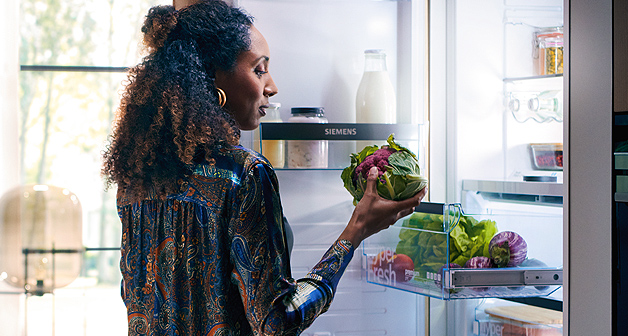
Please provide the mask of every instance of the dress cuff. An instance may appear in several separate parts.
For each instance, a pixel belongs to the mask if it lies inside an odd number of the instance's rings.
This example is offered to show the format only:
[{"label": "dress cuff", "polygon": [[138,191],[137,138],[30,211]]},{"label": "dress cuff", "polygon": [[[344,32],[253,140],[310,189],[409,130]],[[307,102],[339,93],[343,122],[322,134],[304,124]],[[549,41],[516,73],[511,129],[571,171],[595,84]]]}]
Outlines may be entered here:
[{"label": "dress cuff", "polygon": [[335,294],[335,292],[337,285],[347,266],[353,257],[354,252],[354,248],[351,242],[343,239],[335,241],[333,245],[326,252],[319,263],[308,273],[306,277],[322,282],[329,286]]}]

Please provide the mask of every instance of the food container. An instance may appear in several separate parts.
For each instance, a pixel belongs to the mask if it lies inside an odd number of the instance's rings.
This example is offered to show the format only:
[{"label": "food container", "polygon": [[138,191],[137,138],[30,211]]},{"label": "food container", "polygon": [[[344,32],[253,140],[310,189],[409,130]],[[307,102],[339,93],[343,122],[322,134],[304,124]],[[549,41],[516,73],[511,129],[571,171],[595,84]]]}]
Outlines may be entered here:
[{"label": "food container", "polygon": [[615,154],[614,152],[615,164],[615,169],[626,170],[628,170],[628,153],[626,153],[616,152]]},{"label": "food container", "polygon": [[[261,152],[270,162],[274,168],[283,168],[285,163],[284,140],[261,140]],[[266,115],[259,121],[263,123],[281,123],[282,121],[279,111],[281,104],[279,103],[269,103],[269,105],[266,109]]]},{"label": "food container", "polygon": [[620,175],[616,176],[616,192],[621,193],[628,193],[628,175]]},{"label": "food container", "polygon": [[528,305],[499,305],[481,309],[481,313],[476,311],[476,320],[474,324],[474,335],[483,336],[507,335],[512,336],[559,336],[563,335],[562,329],[563,323],[562,312]]},{"label": "food container", "polygon": [[534,36],[534,43],[533,54],[535,73],[538,75],[548,75],[563,74],[563,27],[549,27],[547,28],[540,28],[535,31]]},{"label": "food container", "polygon": [[539,170],[554,170],[556,171],[563,170],[563,143],[530,143],[530,149],[533,167]]},{"label": "food container", "polygon": [[[414,214],[400,220],[388,229],[370,237],[363,243],[363,262],[365,277],[369,283],[397,289],[445,300],[457,299],[531,297],[546,296],[557,290],[562,284],[562,243],[554,243],[562,241],[562,216],[553,214],[496,213],[486,214],[465,214],[459,204],[445,204],[422,202]],[[494,233],[513,230],[527,241],[527,259],[518,267],[490,268],[463,268],[466,261],[473,256],[484,254]]]},{"label": "food container", "polygon": [[[287,143],[287,156],[288,168],[328,168],[328,140],[289,140]],[[293,117],[289,118],[289,122],[296,123],[326,123],[328,122],[324,115],[324,109],[321,107],[294,107],[290,110]]]}]

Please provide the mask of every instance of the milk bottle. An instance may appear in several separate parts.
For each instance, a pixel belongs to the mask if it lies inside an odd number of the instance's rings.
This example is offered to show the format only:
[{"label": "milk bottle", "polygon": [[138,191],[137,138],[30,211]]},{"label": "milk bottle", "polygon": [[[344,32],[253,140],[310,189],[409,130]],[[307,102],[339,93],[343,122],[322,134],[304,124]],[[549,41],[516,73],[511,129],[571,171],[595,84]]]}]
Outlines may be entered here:
[{"label": "milk bottle", "polygon": [[364,73],[358,88],[356,99],[356,122],[361,123],[396,123],[396,99],[394,90],[387,70],[386,61],[386,55],[383,50],[377,49],[365,50],[365,62]]}]

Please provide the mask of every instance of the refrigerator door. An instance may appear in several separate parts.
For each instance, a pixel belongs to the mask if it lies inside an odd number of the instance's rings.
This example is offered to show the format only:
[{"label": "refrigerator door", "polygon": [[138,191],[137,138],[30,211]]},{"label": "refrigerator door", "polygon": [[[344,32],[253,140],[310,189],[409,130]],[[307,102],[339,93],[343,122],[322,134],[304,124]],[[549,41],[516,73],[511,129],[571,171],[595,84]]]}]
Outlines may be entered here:
[{"label": "refrigerator door", "polygon": [[[432,202],[461,203],[466,211],[493,214],[504,212],[523,214],[521,218],[540,216],[555,216],[557,220],[544,224],[542,229],[532,230],[533,225],[525,222],[503,228],[524,234],[536,259],[545,259],[562,268],[563,232],[562,210],[564,193],[562,163],[563,123],[564,118],[563,83],[564,19],[563,0],[539,1],[501,0],[450,1],[430,3],[430,128],[430,172],[446,172],[438,177],[440,184],[431,179]],[[431,333],[441,335],[478,335],[480,330],[474,330],[477,308],[484,300],[439,301],[431,299]],[[562,291],[557,291],[545,304],[552,309],[562,310]],[[539,62],[539,55],[547,56],[548,62]],[[497,305],[510,302],[503,300],[493,300]],[[444,314],[446,318],[434,315],[438,313]]]}]

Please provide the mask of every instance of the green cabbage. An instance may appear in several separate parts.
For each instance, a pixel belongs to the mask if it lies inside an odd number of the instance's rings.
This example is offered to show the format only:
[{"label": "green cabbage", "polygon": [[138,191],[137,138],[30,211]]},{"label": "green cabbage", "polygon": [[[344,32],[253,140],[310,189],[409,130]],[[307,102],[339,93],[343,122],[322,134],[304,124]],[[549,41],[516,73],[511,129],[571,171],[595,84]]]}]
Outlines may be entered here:
[{"label": "green cabbage", "polygon": [[[384,198],[392,200],[403,200],[411,197],[415,195],[427,185],[428,180],[422,175],[416,155],[409,150],[394,142],[394,133],[387,138],[388,146],[382,146],[382,148],[391,148],[397,150],[387,158],[388,163],[386,164],[385,169],[378,179],[377,184],[377,190],[379,195]],[[373,155],[379,148],[377,145],[365,147],[360,153],[355,154],[351,154],[351,164],[343,170],[341,176],[345,187],[354,198],[353,203],[356,204],[363,197],[366,186],[366,178],[361,174],[356,174],[356,169],[368,156]]]}]

